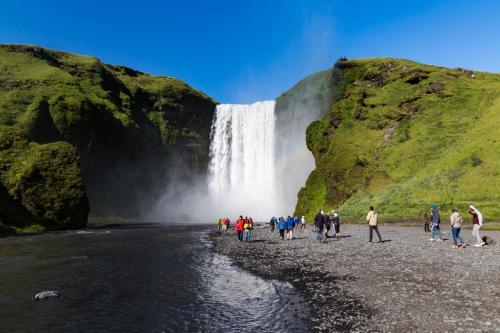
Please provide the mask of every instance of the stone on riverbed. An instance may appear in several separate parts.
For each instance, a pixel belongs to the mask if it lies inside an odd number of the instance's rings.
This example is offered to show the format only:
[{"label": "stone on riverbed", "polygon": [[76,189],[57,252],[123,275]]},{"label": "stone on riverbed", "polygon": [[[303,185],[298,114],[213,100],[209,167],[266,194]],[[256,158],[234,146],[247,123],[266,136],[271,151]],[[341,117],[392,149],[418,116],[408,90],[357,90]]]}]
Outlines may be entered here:
[{"label": "stone on riverbed", "polygon": [[36,301],[41,300],[49,298],[56,297],[56,298],[61,296],[59,292],[57,291],[52,290],[50,291],[43,291],[36,294],[35,295],[32,299]]}]

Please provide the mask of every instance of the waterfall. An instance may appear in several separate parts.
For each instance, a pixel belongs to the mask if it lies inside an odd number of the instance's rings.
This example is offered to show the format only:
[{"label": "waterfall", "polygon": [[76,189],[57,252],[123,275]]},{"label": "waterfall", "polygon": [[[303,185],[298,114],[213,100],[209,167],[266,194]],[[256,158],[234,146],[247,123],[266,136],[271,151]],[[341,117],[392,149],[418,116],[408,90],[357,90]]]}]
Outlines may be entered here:
[{"label": "waterfall", "polygon": [[224,104],[217,106],[212,122],[207,177],[192,179],[189,183],[179,182],[171,182],[149,216],[150,220],[206,222],[212,223],[225,215],[233,220],[238,215],[250,216],[259,221],[269,221],[271,216],[286,216],[293,213],[297,199],[297,194],[304,185],[308,176],[315,166],[314,158],[307,148],[305,136],[307,126],[313,121],[321,118],[330,108],[333,77],[331,70],[315,74],[314,80],[299,83],[275,101],[262,101],[250,105]]},{"label": "waterfall", "polygon": [[276,182],[276,158],[275,154],[276,138],[275,101],[262,101],[250,105],[224,104],[217,106],[214,120],[212,126],[210,152],[209,175],[208,183],[210,195],[218,207],[221,216],[226,215],[232,217],[242,214],[266,220],[271,216],[280,213],[281,205]]}]

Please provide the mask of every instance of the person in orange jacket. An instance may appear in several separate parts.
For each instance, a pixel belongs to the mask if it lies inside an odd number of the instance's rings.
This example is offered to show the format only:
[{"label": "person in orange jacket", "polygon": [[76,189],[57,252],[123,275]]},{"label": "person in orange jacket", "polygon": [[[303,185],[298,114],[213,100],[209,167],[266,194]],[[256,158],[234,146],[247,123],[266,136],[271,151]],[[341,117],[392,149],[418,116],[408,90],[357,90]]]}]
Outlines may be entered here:
[{"label": "person in orange jacket", "polygon": [[243,236],[244,224],[245,222],[242,216],[241,215],[237,221],[236,220],[235,227],[235,232],[237,233],[238,239],[241,243],[243,240]]}]

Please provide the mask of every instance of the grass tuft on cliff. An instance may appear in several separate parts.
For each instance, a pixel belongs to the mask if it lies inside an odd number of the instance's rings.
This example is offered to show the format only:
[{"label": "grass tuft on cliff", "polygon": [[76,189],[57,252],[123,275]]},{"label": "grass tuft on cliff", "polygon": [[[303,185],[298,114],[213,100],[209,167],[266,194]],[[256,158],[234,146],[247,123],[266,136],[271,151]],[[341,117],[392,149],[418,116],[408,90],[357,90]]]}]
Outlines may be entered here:
[{"label": "grass tuft on cliff", "polygon": [[338,61],[331,71],[335,81],[332,85],[332,104],[322,119],[314,122],[307,129],[307,143],[316,161],[316,167],[299,193],[295,214],[311,217],[320,209],[338,209],[345,222],[363,222],[369,206],[375,205],[383,222],[421,220],[431,203],[437,204],[446,216],[452,207],[458,208],[464,218],[469,204],[475,204],[484,214],[486,221],[500,220],[500,107],[500,75],[482,72],[469,72],[421,64],[406,60],[382,58]]}]

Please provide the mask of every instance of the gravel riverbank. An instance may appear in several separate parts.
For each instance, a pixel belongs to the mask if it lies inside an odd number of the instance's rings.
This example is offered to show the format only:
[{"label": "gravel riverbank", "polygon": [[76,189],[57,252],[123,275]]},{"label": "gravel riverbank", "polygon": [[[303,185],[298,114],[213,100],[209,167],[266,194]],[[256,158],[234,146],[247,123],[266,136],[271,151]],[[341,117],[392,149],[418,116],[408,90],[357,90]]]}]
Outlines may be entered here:
[{"label": "gravel riverbank", "polygon": [[[500,332],[500,238],[500,231],[486,231],[482,232],[498,242],[494,245],[488,245],[478,248],[452,249],[450,230],[445,229],[443,242],[428,241],[430,234],[422,232],[422,228],[387,225],[379,226],[384,243],[368,243],[368,226],[360,225],[342,225],[343,237],[339,240],[329,238],[325,244],[319,242],[311,231],[295,232],[296,239],[289,241],[280,239],[277,232],[273,233],[266,227],[253,231],[253,241],[249,243],[239,243],[234,234],[213,237],[216,251],[229,256],[240,266],[260,276],[289,282],[303,292],[311,308],[313,326],[317,332],[343,331],[378,332]],[[462,230],[462,236],[472,244],[471,230]]]}]

